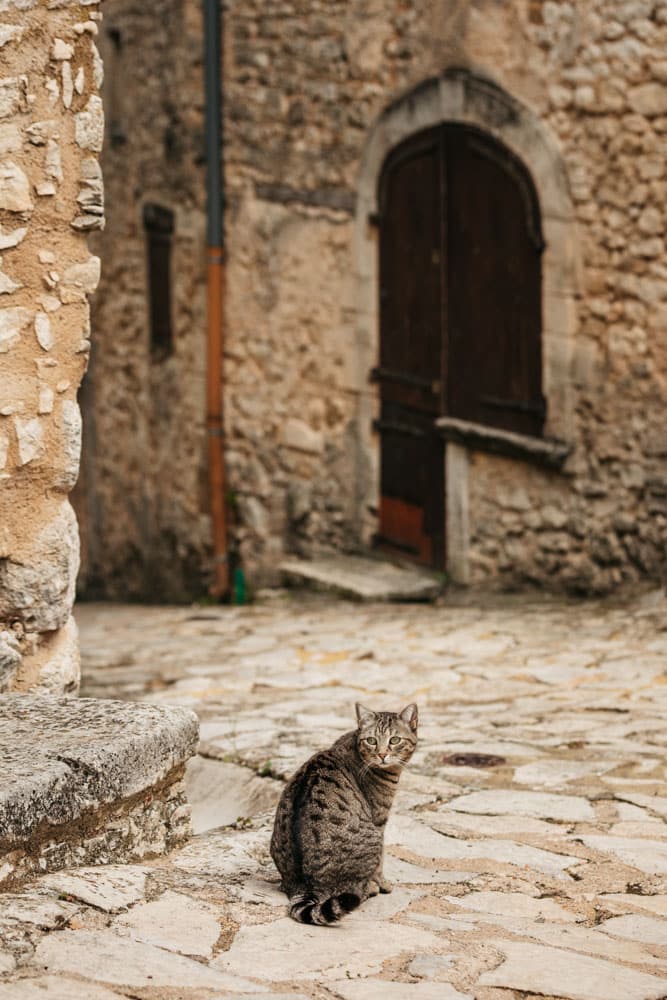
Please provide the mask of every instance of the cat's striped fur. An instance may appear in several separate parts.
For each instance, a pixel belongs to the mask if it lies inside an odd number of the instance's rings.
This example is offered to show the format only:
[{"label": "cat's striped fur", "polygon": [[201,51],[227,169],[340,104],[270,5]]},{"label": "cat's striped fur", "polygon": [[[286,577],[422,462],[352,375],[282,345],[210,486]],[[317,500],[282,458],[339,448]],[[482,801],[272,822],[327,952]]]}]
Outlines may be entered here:
[{"label": "cat's striped fur", "polygon": [[391,891],[382,871],[384,829],[401,771],[413,754],[417,741],[417,707],[412,703],[399,713],[377,712],[356,705],[358,728],[344,735],[329,748],[312,756],[288,782],[277,808],[271,845],[271,855],[282,877],[282,887],[290,899],[290,916],[303,923],[330,924],[354,909],[368,896]]}]

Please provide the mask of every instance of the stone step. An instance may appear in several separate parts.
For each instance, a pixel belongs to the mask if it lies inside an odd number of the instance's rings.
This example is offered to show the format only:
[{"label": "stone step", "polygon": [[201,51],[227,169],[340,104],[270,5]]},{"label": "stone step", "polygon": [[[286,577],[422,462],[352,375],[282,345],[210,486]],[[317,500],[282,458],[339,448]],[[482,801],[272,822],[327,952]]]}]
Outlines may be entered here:
[{"label": "stone step", "polygon": [[76,865],[125,862],[164,852],[184,841],[190,835],[190,808],[186,801],[183,778],[186,761],[195,753],[198,741],[198,719],[192,711],[179,708],[96,699],[56,698],[26,695],[0,696],[0,889],[13,886],[36,871],[42,873]]},{"label": "stone step", "polygon": [[294,586],[306,586],[334,593],[360,601],[431,601],[438,597],[443,587],[442,577],[418,566],[397,565],[391,562],[351,555],[332,555],[319,557],[313,560],[289,559],[282,562],[279,567],[287,583]]}]

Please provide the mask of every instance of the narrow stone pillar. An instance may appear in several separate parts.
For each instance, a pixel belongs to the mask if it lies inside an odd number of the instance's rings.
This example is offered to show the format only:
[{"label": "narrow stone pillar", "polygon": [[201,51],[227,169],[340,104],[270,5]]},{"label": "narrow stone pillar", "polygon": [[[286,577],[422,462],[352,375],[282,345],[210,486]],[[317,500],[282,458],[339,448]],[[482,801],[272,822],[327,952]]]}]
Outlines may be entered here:
[{"label": "narrow stone pillar", "polygon": [[468,473],[468,453],[466,448],[448,440],[445,445],[446,518],[446,534],[447,570],[450,580],[455,583],[468,584],[470,579],[469,558],[469,496]]},{"label": "narrow stone pillar", "polygon": [[103,71],[95,42],[100,16],[96,2],[64,0],[47,4],[35,0],[1,0],[0,5],[0,327],[0,690],[43,690],[55,693],[77,691],[79,676],[77,632],[72,613],[79,556],[78,526],[67,497],[78,476],[82,422],[76,396],[90,350],[89,297],[96,288],[101,263],[87,249],[86,232],[103,227],[103,188],[98,158],[103,139],[103,113],[99,93]]}]

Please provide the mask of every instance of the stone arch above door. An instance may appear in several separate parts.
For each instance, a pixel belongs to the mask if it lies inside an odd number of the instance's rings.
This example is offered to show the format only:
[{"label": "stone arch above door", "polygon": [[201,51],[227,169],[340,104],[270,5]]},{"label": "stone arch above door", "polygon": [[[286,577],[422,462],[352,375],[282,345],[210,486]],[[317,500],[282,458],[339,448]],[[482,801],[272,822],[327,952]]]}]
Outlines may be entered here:
[{"label": "stone arch above door", "polygon": [[360,394],[358,439],[359,447],[358,522],[361,536],[368,542],[373,530],[373,519],[367,515],[378,496],[378,450],[371,430],[377,407],[377,389],[366,381],[377,356],[379,332],[377,234],[372,221],[377,212],[378,179],[387,156],[398,144],[418,132],[445,122],[469,124],[495,137],[523,162],[531,175],[539,199],[545,245],[542,264],[542,384],[548,407],[544,435],[569,441],[572,437],[573,407],[570,372],[573,343],[576,330],[576,301],[579,283],[579,264],[576,224],[563,157],[547,125],[536,114],[489,79],[469,69],[448,69],[441,77],[425,81],[390,105],[379,117],[369,135],[362,157],[357,201],[355,257],[358,311],[356,344]]}]

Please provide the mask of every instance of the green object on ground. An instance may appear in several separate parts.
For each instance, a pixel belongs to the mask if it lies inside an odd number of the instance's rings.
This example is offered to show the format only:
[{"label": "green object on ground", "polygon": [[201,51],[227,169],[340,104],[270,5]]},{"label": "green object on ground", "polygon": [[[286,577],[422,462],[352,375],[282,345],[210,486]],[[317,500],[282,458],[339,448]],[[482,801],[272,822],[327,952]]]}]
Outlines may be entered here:
[{"label": "green object on ground", "polygon": [[238,567],[233,571],[233,603],[236,605],[243,605],[247,603],[246,581],[244,573],[242,568]]}]

